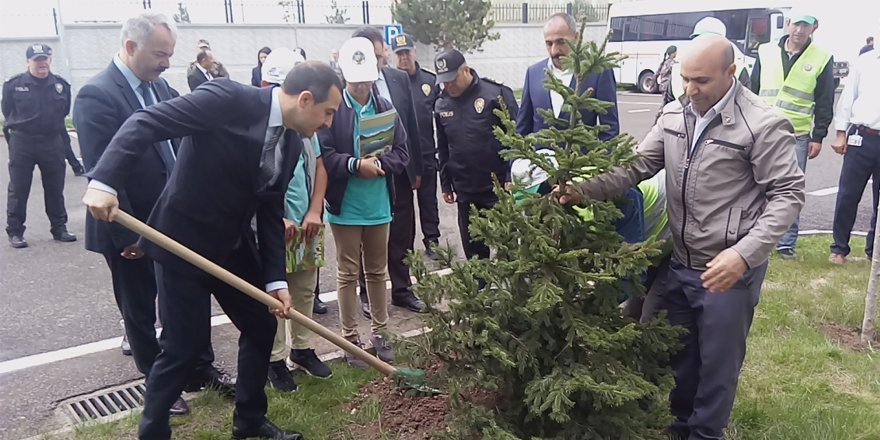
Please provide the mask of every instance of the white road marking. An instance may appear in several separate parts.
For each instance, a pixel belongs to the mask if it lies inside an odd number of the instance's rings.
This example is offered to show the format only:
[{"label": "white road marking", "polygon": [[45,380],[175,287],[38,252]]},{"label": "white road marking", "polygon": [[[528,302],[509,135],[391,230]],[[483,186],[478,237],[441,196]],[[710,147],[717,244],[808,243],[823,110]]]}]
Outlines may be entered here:
[{"label": "white road marking", "polygon": [[[0,375],[26,369],[45,365],[110,350],[119,349],[122,340],[121,336],[80,345],[18,358],[0,362]],[[211,327],[232,323],[225,313],[211,317]],[[339,298],[336,290],[319,294],[325,303],[336,302]],[[451,269],[443,269],[432,273],[442,276],[450,274]],[[387,288],[391,288],[390,281],[386,283]],[[157,338],[161,330],[160,327],[157,331]]]},{"label": "white road marking", "polygon": [[645,101],[617,101],[618,104],[637,105],[658,105],[658,108],[660,103],[661,102]]},{"label": "white road marking", "polygon": [[820,197],[818,196],[824,196],[836,194],[838,191],[838,187],[836,186],[834,187],[825,188],[809,192],[807,192],[807,195]]},{"label": "white road marking", "polygon": [[78,139],[78,134],[74,131],[68,131],[68,133],[71,138]]},{"label": "white road marking", "polygon": [[633,110],[629,110],[628,113],[640,113],[649,112],[652,110],[650,109],[635,109]]}]

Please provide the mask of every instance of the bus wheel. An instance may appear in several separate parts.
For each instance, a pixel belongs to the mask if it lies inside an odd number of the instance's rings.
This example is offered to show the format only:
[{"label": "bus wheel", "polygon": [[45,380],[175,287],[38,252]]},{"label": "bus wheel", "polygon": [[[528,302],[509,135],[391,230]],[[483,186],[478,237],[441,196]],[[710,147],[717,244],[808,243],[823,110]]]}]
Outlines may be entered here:
[{"label": "bus wheel", "polygon": [[653,72],[649,71],[643,71],[639,77],[637,86],[640,92],[648,94],[651,93],[655,93],[655,77]]}]

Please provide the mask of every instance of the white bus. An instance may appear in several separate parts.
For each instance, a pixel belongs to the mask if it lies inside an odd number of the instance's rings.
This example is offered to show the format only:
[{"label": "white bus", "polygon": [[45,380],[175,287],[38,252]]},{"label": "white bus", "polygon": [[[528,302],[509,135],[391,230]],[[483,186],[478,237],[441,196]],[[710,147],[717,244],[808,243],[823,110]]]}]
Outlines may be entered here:
[{"label": "white bus", "polygon": [[[608,28],[611,35],[607,50],[619,52],[627,57],[614,72],[618,82],[624,84],[634,84],[643,94],[653,91],[654,76],[662,60],[665,51],[669,45],[680,46],[688,41],[696,23],[702,18],[712,16],[724,22],[727,28],[727,38],[735,43],[737,64],[743,64],[750,74],[760,44],[778,40],[787,33],[783,15],[791,9],[791,1],[751,0],[640,0],[611,4],[609,11]],[[847,62],[835,62],[835,77],[847,76]]]}]

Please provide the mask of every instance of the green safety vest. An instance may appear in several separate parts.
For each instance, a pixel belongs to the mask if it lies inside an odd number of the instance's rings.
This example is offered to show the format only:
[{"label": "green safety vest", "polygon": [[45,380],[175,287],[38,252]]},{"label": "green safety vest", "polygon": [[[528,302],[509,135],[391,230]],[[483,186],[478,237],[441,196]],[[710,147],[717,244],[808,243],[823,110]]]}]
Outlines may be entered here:
[{"label": "green safety vest", "polygon": [[760,74],[760,81],[761,85],[759,95],[771,106],[775,106],[792,124],[797,135],[810,134],[815,104],[815,98],[814,93],[819,76],[831,57],[829,53],[812,44],[807,47],[792,66],[787,77],[784,77],[784,70],[779,45],[775,43],[767,43],[760,46],[758,50],[761,67]]}]

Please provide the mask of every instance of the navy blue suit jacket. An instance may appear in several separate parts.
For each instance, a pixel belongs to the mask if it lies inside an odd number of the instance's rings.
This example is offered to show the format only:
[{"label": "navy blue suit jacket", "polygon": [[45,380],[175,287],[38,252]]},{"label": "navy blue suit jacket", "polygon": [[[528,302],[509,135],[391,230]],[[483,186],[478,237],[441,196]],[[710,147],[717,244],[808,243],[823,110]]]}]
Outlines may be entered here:
[{"label": "navy blue suit jacket", "polygon": [[[73,119],[85,168],[88,172],[96,165],[113,137],[126,120],[142,107],[137,97],[127,81],[115,64],[111,63],[107,68],[88,81],[78,92],[73,113]],[[144,152],[132,167],[127,181],[117,189],[121,209],[142,221],[146,221],[173,168],[173,159],[166,142],[158,142]],[[137,243],[139,236],[119,225],[95,220],[87,211],[85,234],[85,246],[87,250],[107,254],[119,254],[124,247]],[[178,93],[163,80],[153,82],[154,92],[160,102],[176,97]],[[178,139],[171,139],[173,146],[176,150],[179,145]]]},{"label": "navy blue suit jacket", "polygon": [[[536,132],[547,127],[543,116],[538,113],[538,109],[552,109],[550,93],[543,84],[547,77],[545,70],[548,64],[548,58],[528,67],[524,83],[522,97],[516,122],[517,132],[524,135]],[[587,76],[581,86],[581,92],[592,87],[594,91],[593,97],[614,104],[605,114],[597,114],[591,111],[581,111],[583,123],[591,126],[604,125],[610,126],[607,130],[600,133],[599,139],[605,141],[617,136],[620,132],[616,93],[616,82],[612,69],[601,73]],[[559,117],[563,119],[568,119],[568,113],[563,112]],[[575,79],[572,77],[571,89],[575,86]]]},{"label": "navy blue suit jacket", "polygon": [[[224,266],[237,248],[247,246],[262,269],[264,283],[286,280],[284,230],[283,222],[285,193],[304,144],[300,136],[291,130],[287,130],[282,159],[283,168],[274,185],[260,190],[259,165],[268,125],[272,88],[259,89],[223,78],[203,84],[190,94],[157,104],[132,115],[119,130],[89,176],[114,188],[125,185],[139,157],[157,140],[184,136],[175,167],[149,218],[150,225],[210,260]],[[167,268],[186,273],[201,271],[151,243],[143,242],[142,246],[146,254]],[[256,238],[250,224],[255,214],[257,221]]]}]

